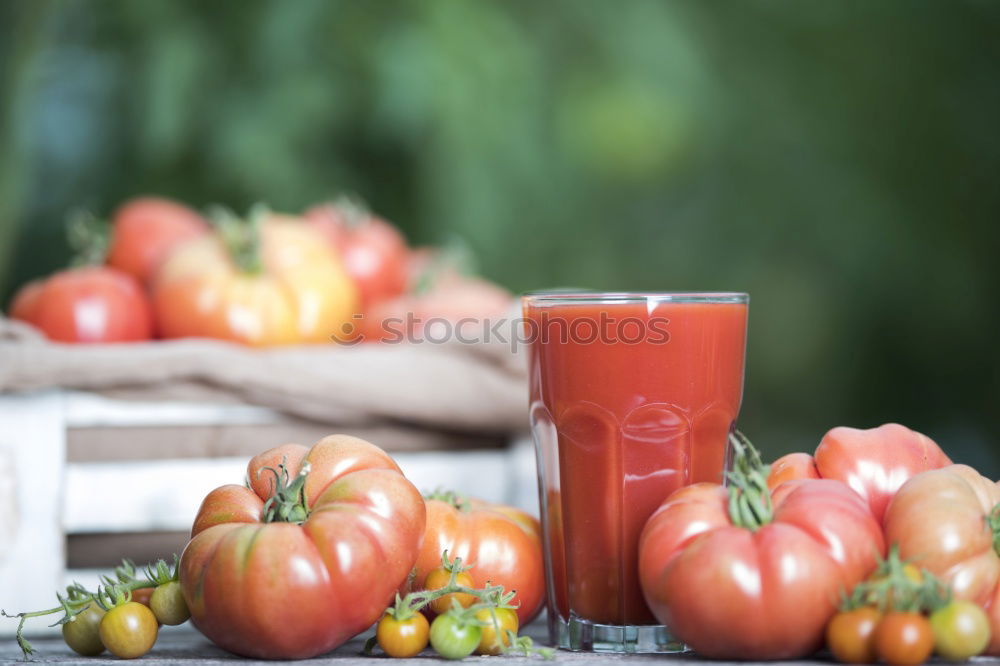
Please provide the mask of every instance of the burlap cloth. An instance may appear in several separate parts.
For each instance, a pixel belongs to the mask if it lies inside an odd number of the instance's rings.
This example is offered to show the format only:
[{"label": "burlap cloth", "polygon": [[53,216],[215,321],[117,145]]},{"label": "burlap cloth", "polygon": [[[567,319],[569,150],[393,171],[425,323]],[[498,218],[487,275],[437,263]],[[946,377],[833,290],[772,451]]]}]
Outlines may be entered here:
[{"label": "burlap cloth", "polygon": [[512,351],[509,342],[465,344],[461,342],[300,346],[257,350],[213,340],[191,339],[108,345],[74,345],[49,342],[31,326],[0,317],[0,392],[24,392],[56,387],[102,392],[122,398],[208,402],[238,402],[269,407],[299,418],[341,426],[359,426],[388,423],[473,433],[507,433],[524,429],[527,421],[527,376],[523,355]]}]

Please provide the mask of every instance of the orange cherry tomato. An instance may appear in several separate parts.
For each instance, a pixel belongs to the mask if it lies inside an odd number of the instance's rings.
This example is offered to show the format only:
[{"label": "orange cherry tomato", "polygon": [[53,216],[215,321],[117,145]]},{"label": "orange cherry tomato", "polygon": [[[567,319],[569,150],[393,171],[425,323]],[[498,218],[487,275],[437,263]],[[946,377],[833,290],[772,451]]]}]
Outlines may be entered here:
[{"label": "orange cherry tomato", "polygon": [[427,618],[421,613],[417,612],[405,619],[399,620],[389,613],[384,614],[378,623],[376,629],[376,638],[379,645],[387,655],[397,658],[408,658],[417,655],[428,645],[429,635],[429,624]]},{"label": "orange cherry tomato", "polygon": [[[457,600],[461,606],[468,607],[477,601],[475,596],[464,593],[451,593],[440,597],[430,602],[428,606],[434,613],[441,614],[452,608],[452,599]],[[426,576],[423,586],[425,590],[434,590],[446,587],[452,574],[445,569],[440,567],[433,570]],[[455,583],[467,587],[474,587],[474,580],[468,571],[457,572],[455,579]]]},{"label": "orange cherry tomato", "polygon": [[878,624],[874,633],[875,654],[883,661],[893,666],[915,666],[924,662],[930,657],[934,646],[934,637],[930,622],[921,614],[916,612],[894,611],[886,614]]},{"label": "orange cherry tomato", "polygon": [[826,644],[836,660],[845,663],[871,663],[875,661],[874,632],[882,615],[874,607],[861,607],[855,609],[839,612],[831,619],[826,630]]}]

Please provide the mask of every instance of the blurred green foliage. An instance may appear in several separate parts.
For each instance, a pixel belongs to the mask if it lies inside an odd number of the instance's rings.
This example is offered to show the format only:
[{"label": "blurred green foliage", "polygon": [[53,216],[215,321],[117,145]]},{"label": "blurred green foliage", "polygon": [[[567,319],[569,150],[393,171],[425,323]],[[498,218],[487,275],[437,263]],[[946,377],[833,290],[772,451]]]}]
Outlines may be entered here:
[{"label": "blurred green foliage", "polygon": [[752,293],[750,344],[743,427],[769,453],[811,448],[828,427],[899,421],[937,437],[956,458],[1000,475],[1000,367],[997,251],[1000,247],[1000,3],[985,1],[845,0],[658,1],[538,0],[1,1],[0,22],[0,296],[5,302],[16,285],[66,263],[61,223],[68,208],[83,205],[104,213],[129,196],[153,191],[200,205],[219,201],[242,209],[258,199],[292,211],[342,190],[358,192],[420,244],[460,238],[478,255],[481,272],[516,291],[551,286],[662,290],[733,289]]}]

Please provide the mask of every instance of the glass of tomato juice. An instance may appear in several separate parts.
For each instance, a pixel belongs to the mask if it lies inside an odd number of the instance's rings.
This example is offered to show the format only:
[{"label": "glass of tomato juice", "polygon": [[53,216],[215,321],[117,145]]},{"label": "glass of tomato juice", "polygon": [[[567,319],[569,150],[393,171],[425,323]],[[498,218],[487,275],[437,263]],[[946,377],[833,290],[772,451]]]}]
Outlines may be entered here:
[{"label": "glass of tomato juice", "polygon": [[550,638],[555,645],[569,650],[621,652],[672,652],[684,649],[649,611],[638,581],[638,541],[647,518],[677,488],[696,482],[723,482],[729,459],[728,440],[741,405],[749,297],[742,293],[634,293],[536,292],[522,297],[530,360],[530,419],[536,447],[544,541]]}]

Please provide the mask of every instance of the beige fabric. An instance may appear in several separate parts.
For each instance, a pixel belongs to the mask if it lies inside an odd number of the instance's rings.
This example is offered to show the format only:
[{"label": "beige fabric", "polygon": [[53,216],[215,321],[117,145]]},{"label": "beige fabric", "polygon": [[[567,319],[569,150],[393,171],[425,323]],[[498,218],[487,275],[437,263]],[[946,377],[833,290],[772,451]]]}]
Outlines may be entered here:
[{"label": "beige fabric", "polygon": [[524,429],[527,418],[527,385],[523,357],[512,352],[509,343],[375,344],[286,347],[257,350],[213,340],[192,339],[109,345],[72,345],[51,343],[32,327],[0,317],[0,392],[20,392],[56,387],[113,392],[117,397],[235,401],[271,407],[291,415],[323,423],[341,425],[369,425],[381,423],[404,423],[444,430],[485,433],[505,433]]}]

